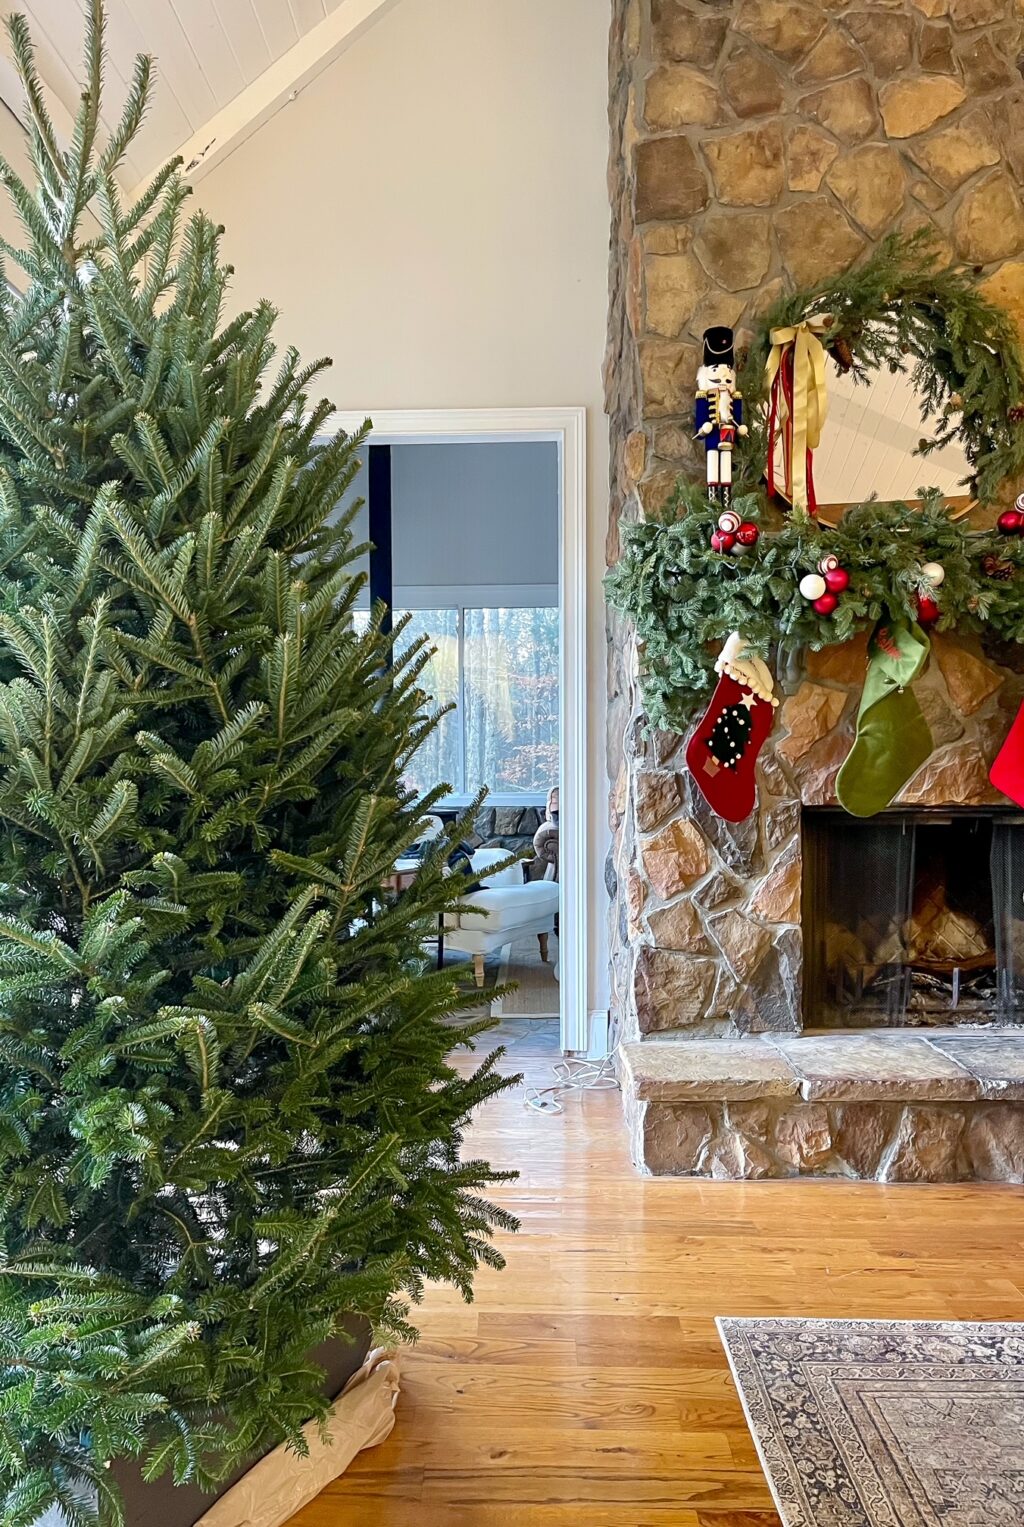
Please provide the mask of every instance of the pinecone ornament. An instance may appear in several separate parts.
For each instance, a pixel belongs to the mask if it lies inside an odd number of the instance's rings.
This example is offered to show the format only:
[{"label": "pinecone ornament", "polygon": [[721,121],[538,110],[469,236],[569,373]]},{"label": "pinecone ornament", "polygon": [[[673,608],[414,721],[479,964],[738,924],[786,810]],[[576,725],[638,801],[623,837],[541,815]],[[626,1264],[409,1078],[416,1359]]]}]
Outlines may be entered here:
[{"label": "pinecone ornament", "polygon": [[1007,581],[1012,578],[1014,570],[1013,565],[992,553],[988,553],[983,556],[981,563],[982,570],[986,577],[999,581]]},{"label": "pinecone ornament", "polygon": [[849,341],[842,335],[838,335],[832,344],[831,350],[842,371],[846,373],[850,371],[854,364],[854,356]]}]

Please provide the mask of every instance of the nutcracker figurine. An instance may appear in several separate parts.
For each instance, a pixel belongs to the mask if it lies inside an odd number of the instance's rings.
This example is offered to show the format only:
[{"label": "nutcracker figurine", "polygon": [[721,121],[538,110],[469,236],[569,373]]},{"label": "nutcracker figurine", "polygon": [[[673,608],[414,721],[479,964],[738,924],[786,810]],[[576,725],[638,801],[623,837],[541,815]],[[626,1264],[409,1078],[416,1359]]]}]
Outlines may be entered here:
[{"label": "nutcracker figurine", "polygon": [[704,440],[706,455],[706,474],[708,498],[727,506],[731,503],[732,485],[732,452],[737,434],[744,437],[749,431],[742,421],[742,397],[736,386],[732,330],[723,326],[714,326],[705,331],[703,337],[703,363],[698,371],[695,404],[696,434]]}]

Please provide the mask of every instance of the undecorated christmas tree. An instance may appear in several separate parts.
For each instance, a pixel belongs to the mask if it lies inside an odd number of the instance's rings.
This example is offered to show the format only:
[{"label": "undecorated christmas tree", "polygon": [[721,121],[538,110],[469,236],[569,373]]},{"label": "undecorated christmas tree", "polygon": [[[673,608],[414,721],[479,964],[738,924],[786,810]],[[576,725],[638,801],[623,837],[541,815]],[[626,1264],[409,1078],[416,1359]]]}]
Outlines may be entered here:
[{"label": "undecorated christmas tree", "polygon": [[353,1313],[399,1332],[425,1279],[450,1280],[468,1295],[479,1262],[500,1263],[490,1232],[512,1222],[480,1195],[495,1177],[485,1162],[459,1160],[468,1113],[503,1085],[489,1061],[464,1080],[448,1062],[452,1014],[466,1002],[455,976],[430,969],[423,942],[459,897],[459,877],[443,873],[454,826],[403,891],[391,890],[391,870],[439,795],[413,800],[401,781],[431,721],[418,680],[423,651],[395,660],[377,621],[354,634],[351,515],[333,515],[352,483],[360,439],[329,432],[330,404],[307,401],[321,363],[303,367],[290,350],[275,368],[270,305],[223,320],[229,278],[209,219],[183,216],[188,190],[173,163],[133,202],[122,197],[118,170],[144,115],[151,69],[140,58],[120,126],[100,141],[103,6],[92,0],[86,14],[86,84],[70,142],[59,140],[42,97],[24,21],[8,26],[27,100],[33,186],[2,164],[0,174],[25,231],[0,290],[0,1520],[27,1527],[52,1503],[74,1524],[121,1519],[106,1461],[140,1453],[146,1473],[203,1481],[297,1431],[324,1404],[310,1351]]}]

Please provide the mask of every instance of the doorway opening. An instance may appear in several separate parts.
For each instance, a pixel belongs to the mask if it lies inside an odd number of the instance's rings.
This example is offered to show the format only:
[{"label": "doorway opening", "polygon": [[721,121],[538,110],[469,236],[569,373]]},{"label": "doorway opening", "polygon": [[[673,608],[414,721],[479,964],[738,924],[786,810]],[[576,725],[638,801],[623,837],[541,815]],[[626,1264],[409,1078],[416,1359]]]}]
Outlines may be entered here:
[{"label": "doorway opening", "polygon": [[[444,930],[440,955],[471,964],[478,987],[517,982],[517,993],[492,1004],[500,1018],[557,1018],[562,1051],[587,1051],[586,822],[583,709],[585,687],[584,410],[539,410],[376,413],[356,491],[366,500],[364,535],[369,544],[367,614],[377,600],[406,622],[398,644],[426,636],[435,652],[419,681],[437,706],[452,706],[414,761],[410,784],[422,795],[443,782],[453,791],[436,809],[442,819],[464,811],[482,787],[489,792],[467,838],[480,906]],[[487,872],[511,851],[528,854],[525,865]],[[354,430],[363,419],[343,415],[341,426]]]}]

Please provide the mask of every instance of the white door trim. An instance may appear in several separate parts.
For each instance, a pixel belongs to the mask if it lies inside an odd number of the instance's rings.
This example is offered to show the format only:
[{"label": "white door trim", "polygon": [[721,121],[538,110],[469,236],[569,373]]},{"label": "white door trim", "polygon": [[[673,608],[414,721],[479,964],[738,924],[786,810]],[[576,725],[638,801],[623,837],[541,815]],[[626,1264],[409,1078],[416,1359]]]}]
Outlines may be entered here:
[{"label": "white door trim", "polygon": [[[561,1040],[563,1050],[586,1053],[589,1041],[587,1001],[588,948],[586,895],[588,886],[586,728],[586,410],[582,407],[551,408],[367,410],[373,422],[371,442],[381,444],[498,442],[512,440],[554,441],[559,447],[560,481],[559,594],[561,643],[560,654],[560,925],[562,932],[559,948]],[[350,432],[362,426],[365,415],[342,410],[331,422]]]}]

